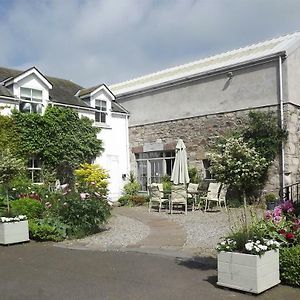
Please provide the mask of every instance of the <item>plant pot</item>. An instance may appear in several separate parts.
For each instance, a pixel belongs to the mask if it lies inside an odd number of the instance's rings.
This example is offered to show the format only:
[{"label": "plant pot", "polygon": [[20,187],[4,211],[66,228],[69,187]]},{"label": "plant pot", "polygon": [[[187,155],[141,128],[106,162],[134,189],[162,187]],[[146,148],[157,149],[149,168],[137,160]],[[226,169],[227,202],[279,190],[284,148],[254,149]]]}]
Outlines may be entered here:
[{"label": "plant pot", "polygon": [[5,244],[3,245],[18,243],[22,242],[29,241],[29,236],[28,221],[26,220],[22,220],[24,221],[12,222],[4,223],[0,223],[0,244]]},{"label": "plant pot", "polygon": [[220,252],[218,255],[218,285],[231,288],[258,294],[280,283],[279,274],[279,251],[272,250],[265,252],[262,256],[257,255],[229,252]]}]

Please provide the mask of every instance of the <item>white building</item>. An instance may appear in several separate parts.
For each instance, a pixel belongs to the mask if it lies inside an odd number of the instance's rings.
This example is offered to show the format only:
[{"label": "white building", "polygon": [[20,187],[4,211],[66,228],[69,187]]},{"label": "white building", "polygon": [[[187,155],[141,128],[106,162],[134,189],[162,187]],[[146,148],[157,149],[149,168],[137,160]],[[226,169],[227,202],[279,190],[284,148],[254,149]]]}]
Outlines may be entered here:
[{"label": "white building", "polygon": [[[100,127],[101,131],[97,137],[103,141],[104,151],[101,156],[96,158],[95,163],[99,164],[109,172],[109,199],[113,201],[117,200],[121,194],[126,176],[129,172],[129,165],[128,124],[128,119],[129,115],[128,111],[115,101],[115,97],[106,85],[102,84],[91,88],[85,89],[78,85],[68,80],[45,76],[34,67],[24,71],[15,70],[4,68],[0,68],[0,113],[3,115],[9,115],[12,109],[16,109],[26,113],[43,113],[48,105],[52,105],[68,107],[76,110],[80,116],[88,117],[94,121],[94,126]],[[35,166],[33,161],[32,172],[40,170],[39,166]]]}]

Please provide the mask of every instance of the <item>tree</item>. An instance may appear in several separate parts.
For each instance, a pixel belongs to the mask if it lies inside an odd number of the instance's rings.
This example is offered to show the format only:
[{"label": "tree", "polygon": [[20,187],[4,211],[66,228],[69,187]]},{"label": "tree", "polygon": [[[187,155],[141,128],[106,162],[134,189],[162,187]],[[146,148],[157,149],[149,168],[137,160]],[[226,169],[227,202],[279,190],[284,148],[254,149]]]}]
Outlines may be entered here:
[{"label": "tree", "polygon": [[34,114],[26,114],[18,112],[13,112],[13,119],[20,141],[18,150],[21,155],[28,158],[35,156],[40,158],[47,169],[55,171],[57,178],[64,182],[73,182],[73,171],[81,164],[85,162],[90,162],[99,154],[103,151],[101,140],[97,139],[97,135],[101,129],[92,126],[93,122],[86,117],[80,118],[76,111],[69,108],[57,107],[48,107],[44,115]]},{"label": "tree", "polygon": [[211,161],[211,170],[217,180],[220,182],[234,186],[240,190],[243,194],[244,204],[246,210],[246,190],[248,186],[256,187],[260,185],[261,180],[269,165],[266,159],[252,147],[251,147],[244,141],[242,137],[230,137],[223,143],[218,144],[216,151],[209,154],[209,157]]},{"label": "tree", "polygon": [[242,135],[245,141],[265,158],[268,162],[272,162],[275,158],[278,152],[279,146],[281,146],[281,143],[285,141],[287,137],[287,133],[285,129],[281,129],[278,124],[278,119],[274,112],[267,112],[251,111],[248,115],[248,122],[246,126],[242,131]]},{"label": "tree", "polygon": [[0,182],[4,187],[6,191],[7,201],[7,210],[9,214],[9,206],[8,191],[9,185],[13,178],[18,175],[22,173],[25,170],[24,163],[21,159],[16,158],[12,153],[11,154],[8,148],[0,153]]}]

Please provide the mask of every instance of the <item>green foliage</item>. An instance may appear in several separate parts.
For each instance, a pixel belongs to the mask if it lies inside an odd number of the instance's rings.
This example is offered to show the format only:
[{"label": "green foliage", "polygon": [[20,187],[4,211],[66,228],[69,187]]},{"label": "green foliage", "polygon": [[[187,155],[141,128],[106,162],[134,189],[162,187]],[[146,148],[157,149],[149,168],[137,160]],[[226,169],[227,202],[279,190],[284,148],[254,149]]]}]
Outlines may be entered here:
[{"label": "green foliage", "polygon": [[18,137],[16,134],[14,124],[11,118],[7,116],[4,116],[0,115],[0,151],[3,151],[4,149],[8,149],[13,153],[14,153],[18,146]]},{"label": "green foliage", "polygon": [[66,238],[66,234],[67,226],[56,219],[42,219],[38,220],[29,220],[29,230],[30,238],[37,241],[56,241],[56,242],[64,240]]},{"label": "green foliage", "polygon": [[106,196],[107,192],[108,178],[108,174],[104,169],[99,166],[92,164],[91,164],[86,163],[81,165],[79,169],[75,170],[76,181],[78,184],[78,190],[81,192],[90,192],[88,191],[97,192],[99,195]]},{"label": "green foliage", "polygon": [[170,191],[171,189],[172,184],[171,179],[172,178],[168,175],[166,175],[162,177],[163,191]]},{"label": "green foliage", "polygon": [[3,150],[0,154],[0,184],[8,185],[11,182],[14,177],[20,174],[24,171],[25,168],[24,163],[21,159],[16,158],[10,151],[9,149],[5,149],[7,150]]},{"label": "green foliage", "polygon": [[300,245],[298,245],[293,247],[280,249],[280,273],[281,281],[287,284],[300,287]]},{"label": "green foliage", "polygon": [[118,200],[121,206],[138,206],[143,205],[147,202],[149,201],[148,197],[147,197],[143,195],[122,195]]},{"label": "green foliage", "polygon": [[97,139],[98,128],[92,126],[92,121],[87,118],[79,118],[78,113],[71,109],[60,107],[52,107],[48,106],[44,115],[34,114],[26,114],[18,112],[14,112],[12,117],[19,137],[18,152],[22,157],[30,157],[35,156],[41,158],[45,167],[49,170],[55,170],[57,178],[64,182],[72,182],[73,178],[73,170],[78,167],[82,163],[89,162],[98,154],[102,151],[102,142]]},{"label": "green foliage", "polygon": [[122,196],[118,199],[118,203],[119,202],[121,206],[132,206],[132,204],[129,198],[131,197],[128,195],[124,195]]},{"label": "green foliage", "polygon": [[225,143],[220,143],[217,147],[217,151],[209,154],[209,157],[211,161],[211,170],[215,177],[218,181],[227,184],[232,185],[243,191],[250,186],[259,186],[261,179],[267,168],[268,164],[265,158],[261,157],[259,153],[257,153],[255,149],[250,147],[241,137],[237,138],[231,136]]},{"label": "green foliage", "polygon": [[11,201],[10,205],[11,207],[12,213],[16,215],[26,215],[28,219],[36,219],[41,218],[43,213],[45,209],[43,204],[40,202],[36,200],[29,198],[22,198],[20,199]]},{"label": "green foliage", "polygon": [[106,201],[95,197],[94,196],[90,196],[84,200],[81,199],[79,194],[74,192],[65,196],[61,205],[58,212],[62,222],[68,225],[67,233],[69,237],[82,237],[86,235],[95,233],[99,231],[99,226],[107,221],[107,220],[110,215],[110,208]]},{"label": "green foliage", "polygon": [[196,167],[189,167],[188,170],[188,172],[191,184],[192,183],[199,183],[201,180],[198,170]]},{"label": "green foliage", "polygon": [[274,112],[267,112],[251,111],[248,115],[249,120],[245,128],[242,133],[244,140],[248,143],[250,147],[254,147],[258,153],[268,161],[266,162],[272,162],[275,158],[277,154],[280,144],[285,141],[287,137],[287,132],[279,127],[278,122],[278,118]]},{"label": "green foliage", "polygon": [[276,201],[276,195],[273,193],[269,193],[265,195],[265,201],[267,202],[271,202]]},{"label": "green foliage", "polygon": [[124,185],[124,191],[125,195],[129,195],[131,196],[138,195],[138,193],[141,189],[141,186],[136,179],[133,173],[134,172],[130,172],[129,182]]},{"label": "green foliage", "polygon": [[147,202],[147,197],[146,197],[142,195],[132,195],[134,196],[129,196],[129,201],[133,203],[134,206],[138,206],[143,205]]}]

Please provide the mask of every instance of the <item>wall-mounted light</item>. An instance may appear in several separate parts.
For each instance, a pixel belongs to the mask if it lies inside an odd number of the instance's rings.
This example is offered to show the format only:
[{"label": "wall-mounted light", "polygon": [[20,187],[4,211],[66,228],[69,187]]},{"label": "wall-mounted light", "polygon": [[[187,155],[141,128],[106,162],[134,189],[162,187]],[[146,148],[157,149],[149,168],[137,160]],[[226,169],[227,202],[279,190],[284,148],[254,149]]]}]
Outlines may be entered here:
[{"label": "wall-mounted light", "polygon": [[227,76],[230,81],[232,79],[234,75],[233,76],[233,72],[229,72],[228,71]]}]

